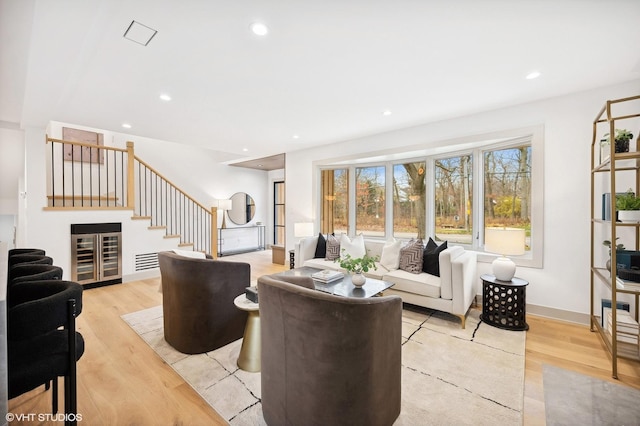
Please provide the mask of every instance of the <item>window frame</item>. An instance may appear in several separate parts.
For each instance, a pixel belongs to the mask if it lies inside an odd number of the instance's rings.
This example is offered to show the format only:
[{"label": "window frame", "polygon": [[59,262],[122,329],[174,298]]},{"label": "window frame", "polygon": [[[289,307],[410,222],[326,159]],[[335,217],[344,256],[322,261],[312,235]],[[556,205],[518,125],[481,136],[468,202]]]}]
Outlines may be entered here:
[{"label": "window frame", "polygon": [[[363,152],[345,158],[313,162],[319,178],[322,169],[349,169],[349,205],[348,228],[350,235],[354,235],[356,215],[353,205],[355,201],[355,168],[384,166],[386,171],[385,187],[386,199],[385,237],[366,237],[370,239],[386,240],[393,237],[393,169],[395,165],[413,162],[424,162],[426,167],[425,185],[427,193],[425,197],[426,225],[425,235],[432,236],[435,231],[435,210],[429,207],[435,206],[435,163],[437,159],[466,155],[472,155],[472,189],[473,193],[472,222],[472,244],[455,244],[477,252],[479,261],[491,263],[497,255],[484,252],[484,173],[482,160],[484,152],[516,147],[528,144],[531,148],[531,219],[531,237],[530,250],[524,255],[510,257],[519,266],[538,268],[543,268],[544,228],[544,125],[501,131],[480,135],[473,135],[451,140],[438,142],[438,146],[426,148],[406,147],[387,152],[383,155],[372,154],[369,162]],[[319,196],[320,190],[319,184],[315,193]]]}]

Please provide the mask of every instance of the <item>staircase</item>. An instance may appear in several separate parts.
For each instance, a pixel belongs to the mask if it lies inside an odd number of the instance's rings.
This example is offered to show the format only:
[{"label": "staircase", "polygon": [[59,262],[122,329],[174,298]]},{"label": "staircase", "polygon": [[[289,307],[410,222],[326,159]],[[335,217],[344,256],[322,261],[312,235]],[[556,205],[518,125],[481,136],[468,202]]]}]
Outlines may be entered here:
[{"label": "staircase", "polygon": [[133,142],[127,142],[126,149],[48,138],[46,143],[51,145],[47,150],[48,174],[48,210],[129,210],[133,211],[132,220],[144,220],[149,221],[148,229],[152,231],[164,230],[164,239],[175,239],[178,247],[202,252],[217,257],[217,211],[215,207],[209,209],[191,197],[152,167],[135,155]]}]

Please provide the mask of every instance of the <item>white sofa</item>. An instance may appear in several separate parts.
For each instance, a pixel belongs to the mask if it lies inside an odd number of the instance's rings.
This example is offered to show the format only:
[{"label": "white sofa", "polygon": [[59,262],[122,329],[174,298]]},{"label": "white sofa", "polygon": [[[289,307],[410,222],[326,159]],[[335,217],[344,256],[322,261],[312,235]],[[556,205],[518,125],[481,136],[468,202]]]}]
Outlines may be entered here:
[{"label": "white sofa", "polygon": [[[468,251],[459,246],[450,246],[439,254],[440,277],[423,272],[416,274],[399,269],[388,270],[377,262],[378,270],[371,270],[364,275],[394,283],[393,287],[384,291],[384,295],[396,294],[400,296],[404,302],[445,312],[455,315],[460,318],[463,329],[467,313],[476,296],[476,265],[477,257],[475,252]],[[321,258],[314,258],[318,236],[304,238],[296,245],[295,254],[295,267],[305,266],[321,269],[341,270],[339,263]],[[384,241],[365,240],[365,247],[369,256],[381,256],[384,245]]]}]

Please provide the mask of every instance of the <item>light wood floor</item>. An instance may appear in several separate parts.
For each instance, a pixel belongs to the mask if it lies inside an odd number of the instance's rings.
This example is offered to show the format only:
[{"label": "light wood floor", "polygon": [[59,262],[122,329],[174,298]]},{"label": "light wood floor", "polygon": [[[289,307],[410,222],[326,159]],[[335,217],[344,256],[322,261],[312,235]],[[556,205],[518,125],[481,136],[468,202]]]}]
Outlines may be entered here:
[{"label": "light wood floor", "polygon": [[[227,423],[143,341],[120,319],[121,315],[161,304],[161,295],[158,291],[159,278],[87,290],[83,294],[84,309],[76,324],[86,340],[86,350],[78,365],[78,412],[82,415],[84,424],[117,425],[223,425]],[[527,315],[527,321],[530,326],[526,340],[524,425],[545,425],[544,398],[542,383],[542,364],[548,364],[640,389],[640,363],[624,360],[619,362],[619,380],[612,379],[610,360],[597,334],[590,332],[588,327]],[[16,414],[50,413],[51,407],[50,391],[40,388],[9,401],[9,412]],[[252,264],[252,279],[289,268],[287,266],[271,264],[271,251],[266,251],[226,257],[221,260],[247,261]],[[56,422],[34,421],[29,424],[60,424]],[[59,410],[63,410],[62,397]]]}]

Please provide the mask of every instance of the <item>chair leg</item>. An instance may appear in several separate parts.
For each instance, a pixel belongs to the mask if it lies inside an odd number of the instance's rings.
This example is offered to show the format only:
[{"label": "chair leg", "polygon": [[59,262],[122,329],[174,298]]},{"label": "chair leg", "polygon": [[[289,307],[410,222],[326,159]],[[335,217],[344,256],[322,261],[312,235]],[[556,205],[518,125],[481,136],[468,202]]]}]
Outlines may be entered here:
[{"label": "chair leg", "polygon": [[77,411],[77,390],[76,349],[76,339],[75,316],[76,307],[75,300],[72,299],[68,301],[68,360],[69,368],[68,375],[64,378],[65,388],[65,425],[77,425],[76,415]]},{"label": "chair leg", "polygon": [[[54,415],[57,414],[58,410],[58,380],[56,376],[50,383],[51,383],[52,391],[52,412]],[[47,386],[49,383],[48,381]]]}]

